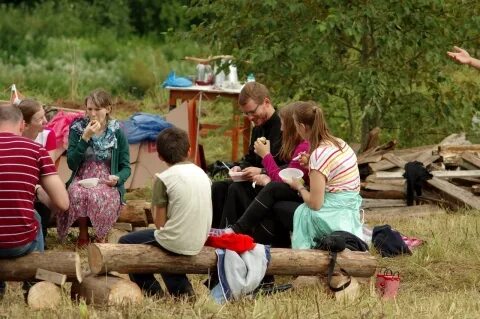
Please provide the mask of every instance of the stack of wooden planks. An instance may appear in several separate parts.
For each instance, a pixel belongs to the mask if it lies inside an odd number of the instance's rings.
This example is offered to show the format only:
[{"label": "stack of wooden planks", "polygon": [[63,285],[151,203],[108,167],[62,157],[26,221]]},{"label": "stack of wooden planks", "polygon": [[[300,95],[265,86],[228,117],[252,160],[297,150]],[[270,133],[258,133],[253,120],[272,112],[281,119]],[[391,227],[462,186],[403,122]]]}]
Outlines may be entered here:
[{"label": "stack of wooden planks", "polygon": [[[367,216],[378,216],[402,217],[423,216],[445,212],[438,207],[454,209],[463,208],[480,209],[480,178],[480,144],[473,144],[466,140],[463,134],[452,134],[438,144],[395,150],[396,141],[391,141],[383,145],[372,147],[358,155],[358,163],[362,178],[361,189],[361,194],[364,199],[363,206]],[[416,198],[416,206],[406,207],[406,181],[403,176],[406,164],[413,161],[421,162],[434,177],[426,181],[423,186],[422,195]]]}]

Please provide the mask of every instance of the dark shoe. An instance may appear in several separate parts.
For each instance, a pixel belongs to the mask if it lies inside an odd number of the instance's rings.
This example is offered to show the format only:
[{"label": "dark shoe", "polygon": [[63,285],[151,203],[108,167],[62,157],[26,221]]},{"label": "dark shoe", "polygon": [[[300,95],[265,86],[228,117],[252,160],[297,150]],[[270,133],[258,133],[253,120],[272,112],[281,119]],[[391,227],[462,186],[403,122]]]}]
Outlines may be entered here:
[{"label": "dark shoe", "polygon": [[6,289],[6,283],[2,281],[0,281],[0,300],[2,300],[4,296]]},{"label": "dark shoe", "polygon": [[186,287],[186,288],[184,291],[176,293],[172,297],[180,299],[185,299],[186,301],[194,303],[196,300],[196,296],[192,286],[188,286],[190,287]]},{"label": "dark shoe", "polygon": [[22,287],[23,295],[25,303],[29,304],[28,303],[28,294],[30,289],[35,283],[36,282],[24,281]]},{"label": "dark shoe", "polygon": [[258,296],[259,295],[271,295],[277,293],[286,291],[292,288],[292,284],[287,284],[275,286],[272,282],[272,284],[264,285],[265,286],[260,286],[251,293],[250,295],[254,297],[254,298]]},{"label": "dark shoe", "polygon": [[144,292],[148,297],[152,297],[161,298],[165,296],[165,293],[162,288],[160,284],[156,281],[154,281],[148,288],[144,286],[142,289]]}]

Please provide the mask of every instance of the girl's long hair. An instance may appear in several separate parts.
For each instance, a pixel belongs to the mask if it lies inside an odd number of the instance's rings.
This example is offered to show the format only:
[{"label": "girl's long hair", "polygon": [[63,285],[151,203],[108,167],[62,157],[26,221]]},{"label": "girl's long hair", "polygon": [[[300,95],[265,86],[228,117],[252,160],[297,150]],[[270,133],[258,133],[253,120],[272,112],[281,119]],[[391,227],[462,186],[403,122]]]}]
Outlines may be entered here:
[{"label": "girl's long hair", "polygon": [[302,142],[302,138],[299,134],[296,128],[293,116],[294,110],[301,102],[295,102],[287,105],[280,109],[279,114],[283,124],[282,140],[282,144],[279,153],[279,158],[285,162],[289,162],[292,158],[293,153],[296,147]]},{"label": "girl's long hair", "polygon": [[342,148],[338,140],[331,134],[324,117],[323,110],[314,101],[309,101],[305,102],[298,102],[299,104],[295,107],[293,116],[296,123],[305,125],[308,130],[308,138],[310,145],[310,152],[312,152],[322,143],[327,141],[332,143],[341,150]]}]

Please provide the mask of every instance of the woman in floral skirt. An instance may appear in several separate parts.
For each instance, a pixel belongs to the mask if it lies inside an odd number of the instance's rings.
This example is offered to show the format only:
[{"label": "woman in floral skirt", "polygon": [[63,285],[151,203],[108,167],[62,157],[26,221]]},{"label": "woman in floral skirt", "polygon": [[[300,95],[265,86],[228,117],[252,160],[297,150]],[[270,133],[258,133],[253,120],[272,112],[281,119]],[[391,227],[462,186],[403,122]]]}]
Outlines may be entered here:
[{"label": "woman in floral skirt", "polygon": [[[123,200],[123,196],[125,191],[124,184],[131,172],[129,160],[129,148],[127,140],[117,121],[109,117],[112,110],[112,98],[108,93],[102,90],[95,90],[85,98],[86,116],[75,120],[70,126],[69,137],[69,145],[67,151],[67,163],[73,173],[67,184],[70,201],[70,207],[67,214],[57,214],[57,224],[58,234],[61,239],[65,238],[71,225],[78,220],[79,230],[79,236],[77,242],[78,248],[89,244],[88,228],[88,218],[94,229],[97,242],[105,242],[106,235],[118,218]],[[87,188],[81,185],[80,181],[89,178],[99,178],[97,186]]]}]

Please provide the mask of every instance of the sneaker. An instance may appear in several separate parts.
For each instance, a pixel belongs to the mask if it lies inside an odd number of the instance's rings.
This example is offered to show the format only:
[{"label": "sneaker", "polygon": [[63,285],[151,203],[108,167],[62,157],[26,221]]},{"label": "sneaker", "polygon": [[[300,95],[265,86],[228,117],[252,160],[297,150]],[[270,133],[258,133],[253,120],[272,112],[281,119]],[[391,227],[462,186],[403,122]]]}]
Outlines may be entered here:
[{"label": "sneaker", "polygon": [[246,295],[249,295],[255,298],[260,295],[271,295],[289,290],[293,287],[291,283],[275,286],[274,283],[270,283],[272,284],[261,285],[258,287],[252,292]]},{"label": "sneaker", "polygon": [[235,233],[232,228],[228,227],[226,228],[211,228],[209,232],[209,236],[216,237],[223,236],[221,235],[228,234],[233,234]]}]

